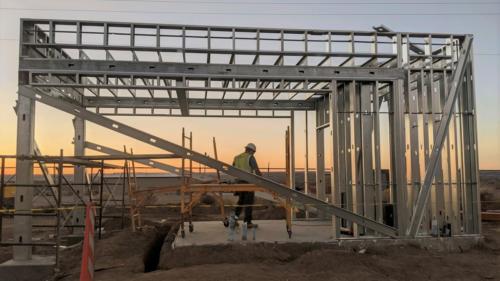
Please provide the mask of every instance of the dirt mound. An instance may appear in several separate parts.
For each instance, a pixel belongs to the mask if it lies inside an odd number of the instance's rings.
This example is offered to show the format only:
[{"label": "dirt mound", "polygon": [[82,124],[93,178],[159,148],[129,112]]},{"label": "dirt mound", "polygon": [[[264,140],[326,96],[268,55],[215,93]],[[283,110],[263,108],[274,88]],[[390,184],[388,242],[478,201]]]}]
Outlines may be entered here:
[{"label": "dirt mound", "polygon": [[496,280],[500,278],[499,257],[491,252],[483,252],[475,249],[462,254],[429,251],[409,246],[392,246],[370,249],[363,251],[340,248],[334,245],[316,244],[250,244],[244,245],[204,246],[179,248],[162,257],[161,271],[155,273],[155,279],[143,278],[137,280],[163,280],[162,278],[173,278],[183,275],[182,280],[197,280],[195,271],[199,270],[198,274],[203,274],[203,280],[364,280]]},{"label": "dirt mound", "polygon": [[[103,281],[130,280],[141,281],[178,280],[317,280],[481,280],[500,280],[500,253],[497,247],[498,234],[500,224],[484,224],[483,229],[487,239],[483,245],[461,253],[454,253],[421,249],[410,245],[398,245],[379,247],[370,247],[360,252],[359,248],[340,247],[332,244],[312,243],[303,244],[291,243],[279,244],[263,243],[235,244],[216,246],[183,247],[172,250],[167,243],[163,245],[160,260],[159,270],[144,273],[144,254],[152,247],[159,230],[157,226],[148,226],[141,232],[132,233],[128,230],[112,233],[96,243],[96,280]],[[65,274],[72,273],[62,280],[78,280],[80,249],[76,248],[62,253],[62,262],[66,264]],[[174,238],[166,236],[165,240]]]},{"label": "dirt mound", "polygon": [[[122,273],[126,276],[133,274],[142,274],[144,270],[146,254],[150,249],[159,233],[169,232],[170,224],[161,224],[145,221],[142,231],[133,232],[128,228],[118,231],[110,227],[117,226],[121,223],[115,221],[111,221],[107,224],[102,224],[110,228],[105,233],[100,241],[96,236],[95,246],[95,255],[96,259],[95,266],[96,271],[105,276],[111,275],[116,273],[119,277]],[[80,246],[61,251],[61,280],[78,280],[78,276],[80,271],[81,253],[81,244]],[[118,279],[103,279],[106,280],[120,280]]]},{"label": "dirt mound", "polygon": [[253,263],[276,263],[290,261],[294,257],[286,247],[281,247],[276,245],[260,243],[246,245],[240,244],[236,244],[216,246],[201,246],[185,247],[169,251],[162,256],[160,268],[167,269],[206,264],[224,264]]}]

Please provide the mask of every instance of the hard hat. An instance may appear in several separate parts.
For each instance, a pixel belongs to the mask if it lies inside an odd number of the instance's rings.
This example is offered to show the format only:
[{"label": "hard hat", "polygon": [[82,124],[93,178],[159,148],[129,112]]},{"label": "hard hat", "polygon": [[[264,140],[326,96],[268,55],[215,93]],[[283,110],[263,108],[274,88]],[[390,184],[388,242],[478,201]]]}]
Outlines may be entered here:
[{"label": "hard hat", "polygon": [[256,148],[255,144],[251,143],[248,143],[245,147],[245,148],[253,150],[255,153],[256,149]]}]

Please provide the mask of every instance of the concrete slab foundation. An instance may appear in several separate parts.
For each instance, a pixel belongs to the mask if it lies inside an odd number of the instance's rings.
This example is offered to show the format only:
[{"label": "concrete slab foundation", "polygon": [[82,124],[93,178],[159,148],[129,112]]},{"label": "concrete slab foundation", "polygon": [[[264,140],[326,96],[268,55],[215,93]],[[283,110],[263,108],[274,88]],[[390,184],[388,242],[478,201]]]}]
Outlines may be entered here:
[{"label": "concrete slab foundation", "polygon": [[372,247],[406,245],[410,245],[414,247],[436,251],[457,252],[463,251],[471,248],[481,243],[482,239],[481,235],[469,235],[449,237],[432,237],[428,236],[412,239],[401,238],[397,239],[365,236],[359,238],[345,237],[338,239],[332,238],[332,225],[330,221],[294,221],[292,227],[293,233],[290,239],[287,234],[284,220],[262,220],[253,222],[259,224],[255,232],[255,240],[253,240],[253,230],[249,230],[247,236],[247,240],[243,242],[241,227],[235,232],[233,241],[229,241],[229,229],[224,227],[222,223],[218,221],[193,222],[194,228],[194,232],[190,233],[186,230],[186,237],[182,238],[179,232],[173,244],[173,248],[206,245],[221,245],[235,243],[333,243],[345,248],[360,249]]},{"label": "concrete slab foundation", "polygon": [[[255,240],[253,240],[253,229],[248,229],[248,240],[245,242],[265,242],[269,243],[302,242],[333,242],[331,227],[331,223],[327,221],[297,221],[293,223],[292,229],[293,233],[291,238],[289,238],[286,229],[286,225],[284,220],[262,220],[253,222],[259,225],[255,232]],[[194,228],[194,232],[190,233],[186,231],[186,237],[182,238],[179,233],[174,242],[175,247],[191,246],[196,245],[214,245],[241,242],[242,240],[241,221],[239,229],[235,230],[234,241],[229,241],[229,228],[224,227],[221,221],[207,221],[205,222],[193,222]]]},{"label": "concrete slab foundation", "polygon": [[18,261],[10,260],[4,263],[0,264],[0,281],[46,281],[51,280],[54,273],[55,260],[55,256],[39,256],[33,255],[31,260],[23,261]]}]

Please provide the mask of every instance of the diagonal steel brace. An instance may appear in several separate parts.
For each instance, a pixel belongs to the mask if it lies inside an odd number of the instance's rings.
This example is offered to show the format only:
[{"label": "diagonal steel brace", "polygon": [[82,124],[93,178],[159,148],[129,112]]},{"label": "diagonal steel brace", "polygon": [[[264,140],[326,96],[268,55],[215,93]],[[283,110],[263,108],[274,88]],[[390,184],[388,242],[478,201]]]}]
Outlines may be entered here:
[{"label": "diagonal steel brace", "polygon": [[[175,174],[179,175],[182,171],[180,169],[170,165],[160,162],[152,160],[144,159],[138,159],[134,161],[150,167],[158,169]],[[92,150],[111,155],[121,155],[125,156],[129,154],[122,151],[118,150],[98,144],[92,142],[86,141],[85,143],[85,147]],[[206,177],[197,176],[195,173],[191,177],[202,182],[208,181]]]},{"label": "diagonal steel brace", "polygon": [[173,153],[218,170],[232,176],[267,189],[277,194],[284,199],[291,199],[298,205],[311,206],[328,215],[335,216],[348,220],[373,230],[379,233],[392,237],[396,237],[397,233],[396,229],[333,205],[295,190],[266,178],[255,175],[236,168],[226,163],[217,160],[155,136],[141,131],[132,127],[95,113],[91,112],[80,106],[66,101],[61,98],[57,98],[47,95],[28,86],[19,86],[19,94],[35,100],[109,129]]}]

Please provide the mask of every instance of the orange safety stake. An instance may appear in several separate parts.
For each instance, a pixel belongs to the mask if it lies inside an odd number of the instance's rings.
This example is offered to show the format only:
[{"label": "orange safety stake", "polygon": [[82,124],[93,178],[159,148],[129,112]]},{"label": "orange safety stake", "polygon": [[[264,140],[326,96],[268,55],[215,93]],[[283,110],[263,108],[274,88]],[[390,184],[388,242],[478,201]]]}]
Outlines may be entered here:
[{"label": "orange safety stake", "polygon": [[94,230],[95,221],[94,219],[95,215],[95,211],[94,207],[91,203],[87,203],[86,208],[86,213],[85,226],[83,246],[82,253],[82,261],[81,266],[80,281],[94,281]]}]

